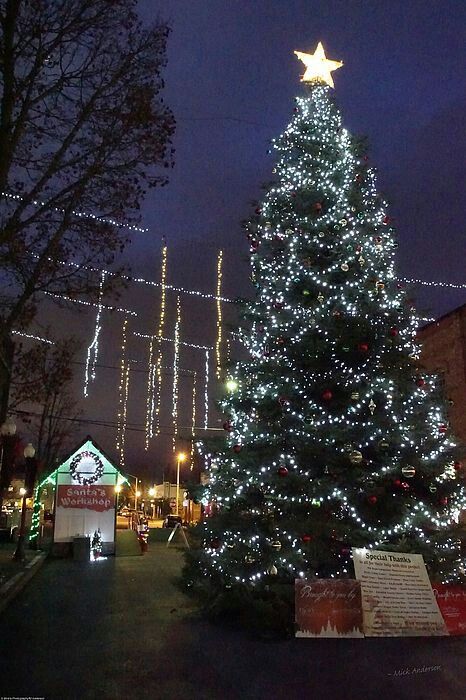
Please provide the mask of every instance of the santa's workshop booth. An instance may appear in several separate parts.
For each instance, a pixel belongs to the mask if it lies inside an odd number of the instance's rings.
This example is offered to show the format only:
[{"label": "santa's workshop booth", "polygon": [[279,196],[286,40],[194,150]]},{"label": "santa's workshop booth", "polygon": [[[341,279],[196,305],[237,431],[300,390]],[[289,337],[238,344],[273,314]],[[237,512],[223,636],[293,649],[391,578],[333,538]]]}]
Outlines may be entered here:
[{"label": "santa's workshop booth", "polygon": [[[89,435],[80,446],[71,453],[69,457],[59,465],[57,469],[43,480],[40,486],[54,486],[55,494],[53,541],[53,553],[62,556],[71,553],[73,540],[88,537],[92,539],[94,533],[99,532],[102,544],[102,554],[115,554],[117,498],[117,487],[127,480]],[[38,489],[37,500],[40,504],[40,493]]]}]

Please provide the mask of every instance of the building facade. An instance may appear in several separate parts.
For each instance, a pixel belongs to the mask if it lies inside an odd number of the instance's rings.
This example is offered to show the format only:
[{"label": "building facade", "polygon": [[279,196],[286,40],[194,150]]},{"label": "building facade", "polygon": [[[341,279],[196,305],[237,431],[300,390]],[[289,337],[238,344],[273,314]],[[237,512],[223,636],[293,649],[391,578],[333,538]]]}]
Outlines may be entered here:
[{"label": "building facade", "polygon": [[418,337],[422,345],[421,364],[427,371],[440,375],[444,384],[445,396],[451,403],[449,410],[449,418],[455,437],[466,446],[466,303],[423,327],[418,331]]}]

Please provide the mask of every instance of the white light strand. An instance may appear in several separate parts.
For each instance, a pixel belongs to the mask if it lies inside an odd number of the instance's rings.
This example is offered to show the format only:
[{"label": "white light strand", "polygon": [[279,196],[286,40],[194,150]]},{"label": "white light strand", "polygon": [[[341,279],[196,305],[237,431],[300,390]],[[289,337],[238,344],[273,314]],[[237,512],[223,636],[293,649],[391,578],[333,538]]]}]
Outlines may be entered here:
[{"label": "white light strand", "polygon": [[204,429],[208,430],[209,405],[208,385],[209,381],[209,349],[205,349],[205,368],[204,391]]},{"label": "white light strand", "polygon": [[125,455],[124,451],[126,432],[127,404],[129,388],[130,362],[126,359],[127,331],[128,318],[123,321],[122,334],[121,357],[120,371],[119,394],[118,406],[117,425],[116,450],[119,456],[119,460],[120,468],[123,469],[125,465]]},{"label": "white light strand", "polygon": [[157,352],[156,373],[156,385],[153,390],[155,393],[155,419],[156,423],[155,430],[157,436],[160,432],[161,389],[162,383],[162,365],[163,355],[161,339],[162,340],[165,321],[166,291],[167,269],[167,257],[168,251],[167,246],[164,246],[162,252],[161,290],[161,304],[159,324],[157,334],[157,343],[156,348]]},{"label": "white light strand", "polygon": [[[166,299],[165,288],[167,265],[167,247],[163,245],[162,252],[161,277],[161,289],[160,312],[157,331],[156,335],[150,336],[148,367],[148,374],[146,404],[145,445],[146,452],[148,450],[150,441],[154,436],[160,432],[159,426],[161,386],[162,378],[162,351],[160,339],[163,333],[165,318],[165,313]],[[157,353],[155,362],[153,357]],[[156,419],[157,425],[153,425]]]},{"label": "white light strand", "polygon": [[438,282],[426,281],[418,279],[396,278],[401,282],[409,284],[417,284],[425,286],[434,287],[440,287],[456,289],[466,289],[466,283],[460,284],[446,282],[440,281]]},{"label": "white light strand", "polygon": [[176,443],[178,427],[178,385],[179,379],[178,375],[179,363],[180,336],[181,314],[180,298],[178,295],[176,305],[176,318],[174,336],[175,336],[174,345],[173,376],[172,410],[173,434],[173,451],[176,451]]},{"label": "white light strand", "polygon": [[61,295],[50,292],[45,291],[41,293],[46,295],[66,302],[78,304],[94,308],[100,308],[100,310],[122,313],[131,316],[137,317],[138,313],[132,310],[127,309],[119,307],[115,307],[111,306],[83,300],[79,299],[75,299],[71,297],[65,295]]},{"label": "white light strand", "polygon": [[[105,272],[106,276],[116,276],[129,282],[155,287],[161,287],[162,283],[140,277],[138,278],[127,275],[116,273],[109,270],[105,270],[91,266],[84,266],[77,263],[61,261],[57,261],[61,266],[72,267],[81,270],[86,270],[100,273]],[[165,289],[180,294],[184,294],[203,299],[216,301],[218,296],[206,293],[197,290],[189,289],[168,284],[165,284]],[[219,297],[221,302],[236,304],[237,300],[224,297]]]},{"label": "white light strand", "polygon": [[193,377],[192,400],[192,417],[191,438],[191,442],[190,461],[191,463],[190,468],[192,472],[194,465],[195,438],[196,411],[196,385],[197,375],[194,371]]},{"label": "white light strand", "polygon": [[[180,341],[179,345],[193,348],[195,349],[206,350],[212,351],[214,347],[208,346],[191,343],[184,341]],[[134,336],[142,338],[151,338],[156,337],[150,335],[137,332],[133,332]],[[171,342],[172,344],[176,340],[173,338],[162,337],[161,340],[164,342]]]},{"label": "white light strand", "polygon": [[56,344],[54,342],[46,338],[18,331],[13,330],[11,334],[17,335],[17,336],[26,338],[36,340],[36,341],[52,345]]},{"label": "white light strand", "polygon": [[[122,228],[133,231],[144,233],[148,233],[149,229],[130,224],[125,224],[118,222],[115,220],[83,212],[74,211],[70,212],[76,217],[88,219],[103,223],[107,223],[117,228]],[[17,201],[25,201],[24,196],[4,192],[0,192],[0,196],[9,199]],[[39,200],[33,200],[27,203],[39,207],[43,207],[48,206],[47,203]],[[63,213],[65,210],[58,207],[52,207],[51,210]]]},{"label": "white light strand", "polygon": [[102,272],[99,287],[99,293],[96,318],[95,323],[94,336],[92,341],[88,348],[85,367],[85,376],[83,392],[85,397],[88,397],[88,390],[89,384],[95,380],[96,372],[96,364],[98,356],[99,346],[99,337],[101,329],[101,321],[100,321],[102,309],[103,286],[105,279],[105,272]]},{"label": "white light strand", "polygon": [[216,303],[217,313],[217,330],[216,353],[216,376],[219,381],[221,378],[221,354],[222,332],[222,311],[220,298],[221,298],[223,252],[221,249],[218,254],[217,263],[217,276],[216,295],[217,299]]}]

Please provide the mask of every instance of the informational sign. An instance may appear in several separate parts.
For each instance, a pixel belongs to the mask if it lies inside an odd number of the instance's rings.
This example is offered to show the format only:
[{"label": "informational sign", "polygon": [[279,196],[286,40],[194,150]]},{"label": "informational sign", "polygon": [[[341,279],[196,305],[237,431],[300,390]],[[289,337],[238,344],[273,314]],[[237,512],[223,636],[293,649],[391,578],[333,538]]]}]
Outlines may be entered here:
[{"label": "informational sign", "polygon": [[434,583],[432,586],[436,599],[448,631],[449,635],[466,635],[466,587],[458,585],[442,584]]},{"label": "informational sign", "polygon": [[115,488],[111,485],[59,485],[57,493],[57,507],[78,509],[82,508],[95,511],[102,512],[114,508],[115,498]]},{"label": "informational sign", "polygon": [[338,580],[332,579],[324,579],[316,581],[301,579],[295,579],[295,620],[298,627],[295,637],[364,637],[361,598],[361,589],[359,581],[347,579]]},{"label": "informational sign", "polygon": [[352,548],[356,577],[361,583],[364,632],[366,636],[382,637],[387,636],[439,636],[448,634],[445,624],[436,601],[427,573],[422,555]]}]

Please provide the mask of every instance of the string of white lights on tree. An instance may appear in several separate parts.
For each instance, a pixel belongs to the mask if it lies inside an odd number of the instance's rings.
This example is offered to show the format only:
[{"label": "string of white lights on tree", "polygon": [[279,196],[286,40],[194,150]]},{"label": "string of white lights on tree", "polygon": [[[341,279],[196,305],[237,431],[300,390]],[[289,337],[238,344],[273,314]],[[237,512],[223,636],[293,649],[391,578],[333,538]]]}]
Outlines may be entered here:
[{"label": "string of white lights on tree", "polygon": [[180,298],[178,295],[176,302],[176,318],[174,334],[174,348],[173,371],[172,409],[173,435],[173,441],[172,446],[174,452],[176,449],[176,443],[178,428],[178,394],[179,378],[178,374],[179,368],[179,362],[181,323],[181,309]]},{"label": "string of white lights on tree", "polygon": [[102,307],[103,287],[106,274],[102,271],[99,287],[99,292],[94,332],[93,339],[87,350],[85,369],[85,374],[83,392],[85,397],[88,397],[88,392],[89,384],[95,380],[96,372],[96,365],[99,349],[99,337],[101,329],[101,319]]},{"label": "string of white lights on tree", "polygon": [[221,354],[222,332],[222,310],[220,298],[221,297],[222,275],[223,251],[220,249],[217,259],[217,274],[216,295],[217,299],[216,303],[217,311],[217,329],[216,352],[216,376],[219,381],[221,378]]},{"label": "string of white lights on tree", "polygon": [[150,440],[159,433],[160,419],[160,405],[161,395],[162,373],[161,369],[163,356],[161,341],[165,322],[166,290],[167,260],[168,250],[165,244],[162,249],[161,278],[161,289],[160,312],[156,336],[150,336],[149,349],[148,376],[146,406],[146,424],[145,449],[148,450]]},{"label": "string of white lights on tree", "polygon": [[[103,223],[106,223],[118,228],[123,228],[132,231],[144,233],[148,233],[149,229],[136,226],[137,225],[125,224],[115,220],[83,212],[75,211],[70,212],[76,217],[88,219]],[[27,199],[21,195],[3,192],[0,192],[0,196],[11,200],[24,201]],[[39,200],[33,200],[27,203],[41,208],[50,206],[47,203]],[[52,212],[53,211],[65,213],[64,209],[57,207],[51,207]]]}]

